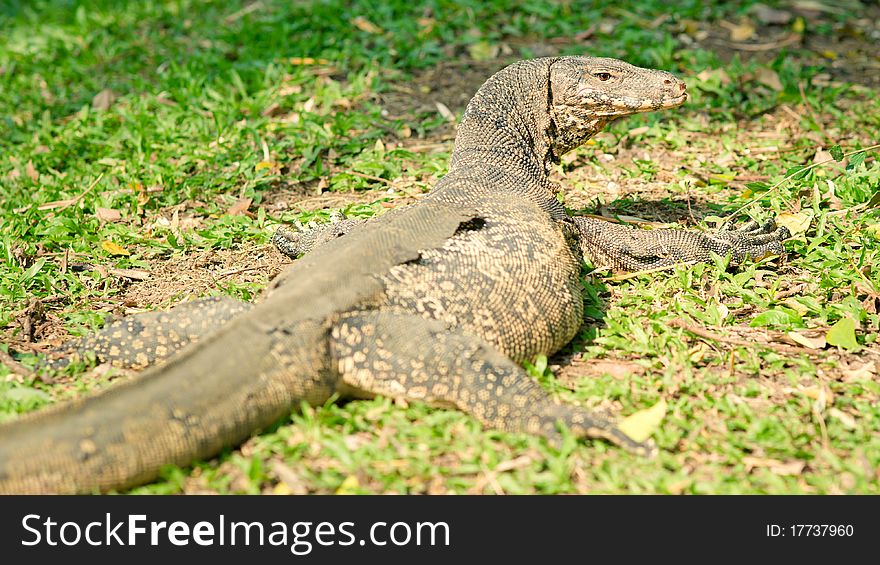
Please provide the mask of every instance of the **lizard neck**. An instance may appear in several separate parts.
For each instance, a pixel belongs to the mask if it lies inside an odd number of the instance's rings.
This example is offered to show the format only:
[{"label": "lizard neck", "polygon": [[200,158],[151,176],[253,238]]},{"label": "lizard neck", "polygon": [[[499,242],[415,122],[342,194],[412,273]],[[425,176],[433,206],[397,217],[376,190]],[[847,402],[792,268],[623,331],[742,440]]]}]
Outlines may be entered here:
[{"label": "lizard neck", "polygon": [[554,145],[555,127],[553,123],[549,83],[550,67],[557,58],[543,58],[515,63],[498,72],[485,82],[468,105],[459,127],[450,164],[450,172],[475,166],[489,166],[497,170],[504,169],[519,177],[525,176],[536,184],[549,185],[548,175],[552,164],[558,160]]}]

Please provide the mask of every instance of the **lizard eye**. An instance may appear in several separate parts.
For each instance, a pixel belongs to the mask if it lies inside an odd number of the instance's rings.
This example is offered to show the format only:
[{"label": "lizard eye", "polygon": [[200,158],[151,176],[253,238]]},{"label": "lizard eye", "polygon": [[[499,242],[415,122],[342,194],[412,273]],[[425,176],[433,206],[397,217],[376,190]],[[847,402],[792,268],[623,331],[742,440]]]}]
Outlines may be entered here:
[{"label": "lizard eye", "polygon": [[601,81],[606,81],[610,79],[611,78],[611,74],[606,72],[598,72],[593,75]]}]

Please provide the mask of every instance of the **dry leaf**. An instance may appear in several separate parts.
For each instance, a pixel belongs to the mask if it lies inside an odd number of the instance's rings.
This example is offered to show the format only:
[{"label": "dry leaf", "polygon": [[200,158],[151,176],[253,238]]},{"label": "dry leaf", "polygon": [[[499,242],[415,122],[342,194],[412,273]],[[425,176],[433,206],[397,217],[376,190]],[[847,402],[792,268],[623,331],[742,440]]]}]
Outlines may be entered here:
[{"label": "dry leaf", "polygon": [[729,76],[723,68],[719,68],[717,69],[707,69],[701,72],[697,76],[697,78],[702,81],[707,81],[714,78],[717,78],[722,86],[730,85],[731,81]]},{"label": "dry leaf", "polygon": [[368,20],[362,16],[358,16],[350,21],[350,23],[362,31],[373,34],[379,35],[384,34],[384,30]]},{"label": "dry leaf", "polygon": [[334,494],[341,495],[346,495],[355,494],[360,485],[358,478],[354,475],[349,475],[340,485],[336,490]]},{"label": "dry leaf", "polygon": [[269,117],[277,115],[283,113],[280,104],[275,101],[268,106],[261,112],[261,116],[265,117]]},{"label": "dry leaf", "polygon": [[293,469],[280,461],[275,460],[272,465],[272,469],[275,474],[281,481],[275,488],[277,491],[283,484],[287,492],[275,492],[275,494],[288,494],[303,495],[309,493],[300,475]]},{"label": "dry leaf", "polygon": [[284,482],[280,482],[272,488],[271,494],[275,495],[279,495],[284,496],[293,494],[291,490],[288,485],[287,486]]},{"label": "dry leaf", "polygon": [[127,278],[135,280],[146,280],[150,278],[150,273],[146,271],[134,269],[110,268],[108,271],[109,274],[120,278]]},{"label": "dry leaf", "polygon": [[847,366],[847,368],[842,368],[840,372],[844,375],[843,382],[850,382],[862,380],[872,380],[874,375],[878,372],[874,361],[869,361],[861,365],[857,366],[853,364]]},{"label": "dry leaf", "polygon": [[815,337],[810,337],[799,332],[791,331],[786,334],[791,340],[798,344],[811,349],[822,349],[826,347],[826,340],[824,335],[819,335]]},{"label": "dry leaf", "polygon": [[809,398],[815,401],[815,407],[819,413],[823,412],[825,408],[832,405],[834,396],[829,387],[822,385],[824,386],[819,386],[802,389],[800,392]]},{"label": "dry leaf", "polygon": [[725,21],[720,22],[720,25],[728,30],[730,36],[730,40],[736,42],[741,42],[749,40],[755,36],[755,27],[751,23],[744,19],[740,24],[735,24]]},{"label": "dry leaf", "polygon": [[771,69],[764,67],[759,67],[755,73],[755,77],[758,82],[777,92],[782,91],[784,88],[777,73]]},{"label": "dry leaf", "polygon": [[755,16],[760,23],[771,25],[782,25],[786,24],[792,20],[793,16],[790,12],[784,10],[772,8],[762,4],[755,4],[750,10]]},{"label": "dry leaf", "polygon": [[786,227],[790,231],[792,236],[806,232],[810,225],[812,218],[811,216],[803,212],[795,213],[783,212],[778,215],[775,220],[778,225]]},{"label": "dry leaf", "polygon": [[122,217],[119,211],[114,209],[99,207],[97,207],[95,211],[95,216],[100,220],[106,222],[112,222],[119,221]]},{"label": "dry leaf", "polygon": [[104,89],[94,96],[92,103],[92,108],[99,111],[104,111],[110,108],[117,97],[113,91],[109,89]]},{"label": "dry leaf", "polygon": [[272,161],[259,161],[255,166],[255,171],[259,171],[264,169],[268,169],[271,171],[279,170],[281,166],[277,163]]},{"label": "dry leaf", "polygon": [[441,102],[436,102],[435,100],[435,105],[438,111],[443,118],[449,121],[454,122],[456,118],[455,116],[447,106]]},{"label": "dry leaf", "polygon": [[662,399],[653,406],[647,409],[639,411],[631,415],[619,422],[618,427],[621,431],[632,439],[639,442],[647,440],[659,426],[665,415],[667,407],[666,399]]},{"label": "dry leaf", "polygon": [[228,209],[226,213],[231,216],[241,215],[247,212],[252,203],[252,198],[248,197],[245,197],[238,200]]},{"label": "dry leaf", "polygon": [[819,147],[814,155],[812,162],[815,163],[820,163],[829,161],[833,158],[831,153]]},{"label": "dry leaf", "polygon": [[747,474],[753,469],[762,467],[767,468],[773,473],[779,475],[798,475],[802,472],[805,465],[804,461],[797,460],[791,461],[786,463],[775,459],[763,458],[751,456],[745,456],[742,461],[745,465]]},{"label": "dry leaf", "polygon": [[843,9],[833,7],[832,5],[815,0],[794,0],[791,4],[796,10],[809,11],[833,13],[839,13]]},{"label": "dry leaf", "polygon": [[288,63],[292,65],[298,66],[319,65],[325,65],[329,64],[329,61],[325,59],[317,59],[309,57],[292,57],[287,59]]},{"label": "dry leaf", "polygon": [[132,253],[118,244],[106,240],[101,243],[101,248],[112,255],[128,256]]},{"label": "dry leaf", "polygon": [[828,414],[833,417],[840,421],[843,426],[848,429],[852,430],[858,427],[856,422],[854,418],[850,415],[836,408],[829,408]]},{"label": "dry leaf", "polygon": [[617,379],[621,379],[633,375],[640,375],[645,373],[645,368],[637,363],[629,361],[605,360],[590,360],[585,366],[584,376],[591,375],[599,376],[606,374]]},{"label": "dry leaf", "polygon": [[29,178],[35,182],[39,181],[39,174],[31,160],[29,160],[26,165],[25,170],[26,174]]}]

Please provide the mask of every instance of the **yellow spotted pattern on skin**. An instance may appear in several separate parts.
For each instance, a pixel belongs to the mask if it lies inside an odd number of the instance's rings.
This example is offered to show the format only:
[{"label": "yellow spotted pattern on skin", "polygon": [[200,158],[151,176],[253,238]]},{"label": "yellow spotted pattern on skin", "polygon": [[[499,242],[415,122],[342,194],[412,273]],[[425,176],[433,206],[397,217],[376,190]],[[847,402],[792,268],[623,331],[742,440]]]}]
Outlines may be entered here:
[{"label": "yellow spotted pattern on skin", "polygon": [[[165,312],[148,312],[108,323],[103,330],[70,344],[65,353],[129,367],[151,366],[143,378],[130,380],[101,393],[0,425],[0,492],[82,492],[118,490],[154,479],[165,464],[184,465],[213,455],[284,418],[303,403],[319,405],[332,398],[383,395],[461,409],[485,425],[509,431],[540,434],[555,442],[561,441],[560,424],[578,437],[606,438],[639,453],[651,453],[653,444],[633,441],[617,428],[613,418],[576,405],[560,403],[524,371],[519,362],[557,351],[575,335],[584,316],[580,271],[583,255],[624,269],[732,251],[734,260],[780,250],[780,234],[763,225],[707,236],[679,230],[641,231],[609,227],[594,219],[569,216],[549,175],[561,155],[586,141],[611,121],[629,114],[683,103],[684,84],[670,74],[603,58],[559,57],[519,62],[490,77],[469,103],[459,127],[448,172],[430,194],[414,203],[368,220],[340,219],[325,227],[301,231],[279,229],[272,239],[279,249],[298,259],[270,284],[266,294],[255,306],[224,297],[184,302]],[[68,359],[50,361],[60,367]]]}]

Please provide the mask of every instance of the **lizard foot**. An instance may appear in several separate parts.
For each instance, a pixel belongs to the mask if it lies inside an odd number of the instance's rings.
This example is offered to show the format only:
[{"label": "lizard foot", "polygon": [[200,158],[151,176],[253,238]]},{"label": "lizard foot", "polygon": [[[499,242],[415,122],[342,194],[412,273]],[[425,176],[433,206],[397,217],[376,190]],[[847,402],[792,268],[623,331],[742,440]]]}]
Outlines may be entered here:
[{"label": "lizard foot", "polygon": [[574,217],[574,221],[579,231],[579,242],[583,254],[597,266],[607,265],[619,270],[636,271],[667,267],[679,263],[706,262],[710,260],[713,253],[723,256],[730,254],[733,266],[749,260],[758,260],[771,255],[784,255],[782,242],[791,235],[786,227],[777,227],[772,219],[762,224],[752,221],[738,227],[729,224],[717,231],[706,233],[688,230],[670,229],[644,230],[591,217]]},{"label": "lizard foot", "polygon": [[364,223],[365,219],[349,219],[340,216],[331,219],[331,223],[322,225],[314,225],[302,230],[295,230],[282,226],[278,227],[271,241],[283,254],[293,259],[297,258],[328,242],[349,232],[354,228]]}]

